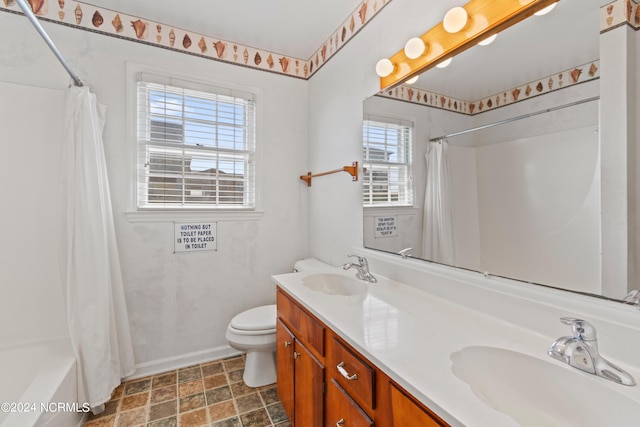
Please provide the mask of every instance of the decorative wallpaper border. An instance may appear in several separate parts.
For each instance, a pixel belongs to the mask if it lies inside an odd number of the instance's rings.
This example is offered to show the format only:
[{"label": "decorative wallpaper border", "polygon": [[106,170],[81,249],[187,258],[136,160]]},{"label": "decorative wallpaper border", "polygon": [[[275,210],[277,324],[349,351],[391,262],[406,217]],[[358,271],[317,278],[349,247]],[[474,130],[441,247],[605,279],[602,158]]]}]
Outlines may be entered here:
[{"label": "decorative wallpaper border", "polygon": [[309,59],[310,75],[312,75],[334,55],[392,0],[364,0],[333,34]]},{"label": "decorative wallpaper border", "polygon": [[[327,41],[308,59],[301,59],[240,44],[149,20],[142,17],[134,16],[72,0],[27,0],[35,14],[40,18],[47,21],[102,34],[194,55],[210,59],[298,78],[308,79],[347,43],[376,15],[392,0],[364,0]],[[22,14],[21,10],[14,0],[2,0],[0,11],[4,11]]]},{"label": "decorative wallpaper border", "polygon": [[[599,60],[591,62],[541,79],[488,97],[480,100],[472,101],[458,99],[430,92],[415,89],[409,85],[401,85],[391,90],[381,92],[377,95],[385,97],[465,114],[472,115],[484,112],[577,84],[599,78]],[[615,0],[600,8],[600,34],[628,24],[635,30],[640,30],[640,6],[637,0]]]},{"label": "decorative wallpaper border", "polygon": [[600,29],[601,33],[622,25],[629,25],[637,31],[640,27],[640,8],[638,4],[635,0],[616,0],[600,8]]},{"label": "decorative wallpaper border", "polygon": [[478,114],[558,90],[599,78],[600,74],[599,59],[592,62],[533,81],[512,89],[507,90],[476,101],[469,101],[446,96],[422,90],[416,89],[409,85],[401,85],[390,90],[379,92],[379,96],[437,108],[469,115]]}]

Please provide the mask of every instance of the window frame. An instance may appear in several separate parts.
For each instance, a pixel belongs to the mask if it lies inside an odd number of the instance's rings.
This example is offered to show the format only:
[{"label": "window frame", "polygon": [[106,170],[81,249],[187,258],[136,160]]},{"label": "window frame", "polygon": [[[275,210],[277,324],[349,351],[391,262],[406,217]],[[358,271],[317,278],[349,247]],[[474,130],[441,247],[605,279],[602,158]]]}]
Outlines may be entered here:
[{"label": "window frame", "polygon": [[[180,75],[178,71],[160,70],[156,67],[135,63],[129,61],[126,65],[127,79],[127,132],[131,137],[129,145],[129,161],[131,174],[129,181],[129,202],[124,214],[129,222],[163,222],[179,220],[184,221],[207,219],[227,221],[248,220],[258,220],[264,215],[261,202],[262,171],[261,162],[262,154],[261,139],[259,131],[264,113],[261,101],[262,95],[262,90],[254,87],[241,86],[225,83],[213,82],[206,78]],[[138,101],[137,82],[142,79],[155,83],[184,87],[191,90],[204,91],[213,88],[221,89],[230,93],[239,93],[250,94],[253,98],[255,103],[254,112],[254,129],[255,133],[254,144],[254,204],[253,208],[245,207],[207,207],[185,208],[169,206],[157,208],[153,207],[138,207],[138,199],[137,195],[138,187],[138,137],[137,133],[138,119],[137,115]]]},{"label": "window frame", "polygon": [[[415,132],[414,122],[409,120],[384,116],[365,114],[361,129],[363,156],[363,199],[362,201],[364,209],[377,209],[414,208],[416,203],[415,190],[413,179],[414,136]],[[399,132],[405,132],[409,134],[407,138],[400,137],[399,140],[406,139],[406,145],[403,149],[407,162],[373,161],[367,154],[368,145],[366,139],[366,129],[368,123],[377,124],[382,127],[398,128]],[[365,187],[369,185],[367,172],[368,168],[374,169],[374,165],[390,167],[405,168],[405,179],[398,181],[402,187],[401,193],[405,195],[402,200],[396,202],[390,201],[379,203],[366,203],[367,193]]]}]

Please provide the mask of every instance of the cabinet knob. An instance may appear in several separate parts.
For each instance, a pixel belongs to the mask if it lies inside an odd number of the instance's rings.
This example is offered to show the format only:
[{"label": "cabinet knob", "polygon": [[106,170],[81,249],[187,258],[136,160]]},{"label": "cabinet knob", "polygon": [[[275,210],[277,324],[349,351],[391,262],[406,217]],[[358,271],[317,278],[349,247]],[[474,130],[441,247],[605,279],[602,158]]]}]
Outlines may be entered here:
[{"label": "cabinet knob", "polygon": [[349,381],[358,379],[357,374],[349,375],[349,374],[344,367],[345,364],[346,363],[342,362],[336,366],[337,369],[342,376]]},{"label": "cabinet knob", "polygon": [[301,353],[295,352],[293,354],[294,359],[296,359],[300,357],[301,355]]},{"label": "cabinet knob", "polygon": [[284,343],[284,347],[287,348],[292,345],[292,342],[290,341],[285,341]]},{"label": "cabinet knob", "polygon": [[340,419],[336,424],[336,427],[340,427],[344,425],[345,423],[344,419]]}]

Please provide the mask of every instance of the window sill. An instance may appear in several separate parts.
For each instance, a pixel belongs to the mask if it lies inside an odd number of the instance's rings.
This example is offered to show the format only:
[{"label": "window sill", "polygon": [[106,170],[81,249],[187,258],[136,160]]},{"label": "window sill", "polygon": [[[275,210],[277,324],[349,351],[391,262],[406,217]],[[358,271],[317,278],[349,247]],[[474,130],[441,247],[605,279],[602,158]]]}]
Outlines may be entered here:
[{"label": "window sill", "polygon": [[264,211],[247,211],[243,210],[235,211],[213,211],[209,210],[203,211],[196,211],[192,210],[188,211],[170,210],[140,210],[138,211],[125,211],[124,214],[127,220],[132,223],[143,222],[169,222],[210,221],[214,222],[225,221],[235,221],[240,222],[260,220],[264,216]]},{"label": "window sill", "polygon": [[414,206],[403,206],[399,205],[397,206],[385,206],[367,207],[363,207],[364,213],[365,215],[369,215],[386,214],[393,212],[401,212],[404,214],[417,214],[420,210]]}]

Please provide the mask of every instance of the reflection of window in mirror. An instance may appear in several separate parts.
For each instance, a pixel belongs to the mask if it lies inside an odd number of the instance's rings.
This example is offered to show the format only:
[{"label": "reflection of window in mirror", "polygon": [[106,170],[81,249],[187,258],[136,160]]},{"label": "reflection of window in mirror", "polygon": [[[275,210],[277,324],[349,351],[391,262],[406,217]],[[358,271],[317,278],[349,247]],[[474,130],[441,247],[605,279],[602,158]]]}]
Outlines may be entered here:
[{"label": "reflection of window in mirror", "polygon": [[363,149],[364,153],[363,176],[363,199],[364,207],[401,206],[413,206],[412,165],[412,126],[391,119],[387,121],[379,120],[364,120],[363,125]]}]

